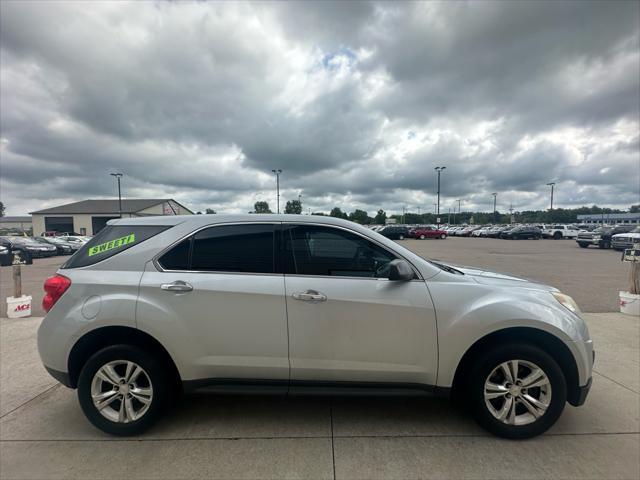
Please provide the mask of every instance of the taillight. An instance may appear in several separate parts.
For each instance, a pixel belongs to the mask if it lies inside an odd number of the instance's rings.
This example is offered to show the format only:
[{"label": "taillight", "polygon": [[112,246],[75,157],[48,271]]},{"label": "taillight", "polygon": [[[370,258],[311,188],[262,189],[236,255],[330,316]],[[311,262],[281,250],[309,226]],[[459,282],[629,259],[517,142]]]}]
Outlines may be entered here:
[{"label": "taillight", "polygon": [[45,312],[48,312],[71,285],[71,280],[63,275],[55,274],[57,275],[47,278],[44,284],[45,295],[42,302],[42,306]]}]

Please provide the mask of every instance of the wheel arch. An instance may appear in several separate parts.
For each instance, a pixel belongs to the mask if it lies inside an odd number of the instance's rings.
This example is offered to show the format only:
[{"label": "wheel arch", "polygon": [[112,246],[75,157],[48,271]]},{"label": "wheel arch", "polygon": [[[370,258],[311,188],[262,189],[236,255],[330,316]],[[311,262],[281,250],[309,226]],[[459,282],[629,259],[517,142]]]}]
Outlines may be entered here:
[{"label": "wheel arch", "polygon": [[168,367],[177,385],[181,385],[181,379],[177,368],[171,356],[161,343],[146,332],[128,326],[104,326],[88,332],[76,341],[69,354],[68,360],[69,386],[76,389],[80,372],[88,359],[96,352],[103,348],[113,345],[122,344],[137,346],[158,356]]},{"label": "wheel arch", "polygon": [[570,350],[563,341],[554,335],[546,331],[530,327],[511,327],[492,332],[479,339],[465,352],[457,366],[452,386],[454,395],[463,389],[467,382],[468,375],[475,359],[485,351],[491,347],[509,342],[521,342],[531,344],[540,348],[553,357],[563,371],[567,385],[567,399],[569,403],[574,405],[578,403],[580,392],[578,367],[575,359]]}]

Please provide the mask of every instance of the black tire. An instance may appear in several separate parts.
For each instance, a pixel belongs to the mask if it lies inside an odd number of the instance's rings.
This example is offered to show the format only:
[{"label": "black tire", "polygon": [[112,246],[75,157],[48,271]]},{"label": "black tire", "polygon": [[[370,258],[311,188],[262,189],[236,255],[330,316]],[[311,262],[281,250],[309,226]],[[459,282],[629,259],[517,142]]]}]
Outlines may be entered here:
[{"label": "black tire", "polygon": [[[120,436],[128,436],[140,434],[152,426],[161,416],[169,400],[170,394],[168,369],[163,363],[139,347],[128,345],[113,345],[99,351],[89,358],[82,369],[78,381],[78,397],[81,408],[90,422],[99,429],[109,434]],[[101,414],[92,402],[91,387],[96,372],[108,363],[117,360],[131,361],[143,368],[149,379],[153,390],[151,403],[146,412],[137,420],[127,423],[120,423],[110,420]]]},{"label": "black tire", "polygon": [[588,243],[580,242],[577,244],[582,248],[588,248]]},{"label": "black tire", "polygon": [[559,240],[562,239],[562,233],[560,232],[555,232],[553,235],[553,239],[555,240]]},{"label": "black tire", "polygon": [[400,240],[404,240],[404,235],[400,234],[398,239]]},{"label": "black tire", "polygon": [[[473,416],[480,426],[496,436],[512,439],[525,439],[540,435],[551,427],[561,415],[567,399],[567,390],[565,377],[558,363],[545,351],[535,346],[524,343],[511,343],[497,346],[477,359],[470,373],[466,396]],[[508,425],[494,417],[485,403],[484,394],[484,384],[493,370],[502,363],[515,359],[533,363],[538,366],[547,375],[551,388],[551,399],[545,413],[531,423],[524,425]],[[520,404],[518,408],[524,412],[524,405]]]},{"label": "black tire", "polygon": [[603,246],[604,249],[610,249],[611,247],[611,245],[609,241],[604,241]]},{"label": "black tire", "polygon": [[447,235],[445,234],[441,234],[440,237],[440,239],[446,239],[447,237]]},{"label": "black tire", "polygon": [[419,239],[424,240],[425,238],[425,236],[424,235],[420,235],[419,238]]}]

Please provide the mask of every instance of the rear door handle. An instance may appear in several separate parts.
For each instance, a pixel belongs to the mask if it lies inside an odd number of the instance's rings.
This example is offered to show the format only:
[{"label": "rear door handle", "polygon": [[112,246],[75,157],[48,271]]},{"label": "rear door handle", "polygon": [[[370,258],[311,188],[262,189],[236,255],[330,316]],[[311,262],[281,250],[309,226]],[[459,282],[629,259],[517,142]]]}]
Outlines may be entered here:
[{"label": "rear door handle", "polygon": [[321,293],[314,290],[308,290],[306,291],[292,294],[292,297],[297,300],[303,301],[314,302],[322,302],[327,300],[327,296]]},{"label": "rear door handle", "polygon": [[169,283],[161,284],[161,289],[163,290],[175,292],[189,292],[193,290],[193,286],[186,282],[179,280]]}]

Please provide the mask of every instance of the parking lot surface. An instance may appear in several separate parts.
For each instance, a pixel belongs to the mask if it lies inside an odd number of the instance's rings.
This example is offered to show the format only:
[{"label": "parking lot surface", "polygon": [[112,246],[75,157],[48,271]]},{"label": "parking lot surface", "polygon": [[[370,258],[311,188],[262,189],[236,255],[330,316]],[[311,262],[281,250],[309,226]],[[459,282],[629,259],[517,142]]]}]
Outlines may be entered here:
[{"label": "parking lot surface", "polygon": [[[437,259],[460,265],[479,267],[520,276],[555,286],[573,297],[584,312],[618,312],[618,290],[627,290],[628,265],[620,261],[620,252],[595,248],[581,249],[573,240],[521,240],[515,241],[495,239],[451,237],[445,240],[404,240],[399,242],[425,258]],[[45,259],[36,259],[32,265],[22,267],[23,293],[33,296],[33,315],[44,315],[41,306],[44,279],[53,274],[68,257],[52,257]],[[11,294],[13,286],[10,267],[1,267],[0,272],[0,290],[4,293],[0,310],[0,317],[6,317],[6,305],[4,297]]]},{"label": "parking lot surface", "polygon": [[636,479],[640,474],[640,395],[639,324],[636,318],[611,313],[586,315],[597,350],[593,387],[586,404],[579,409],[568,406],[557,424],[547,434],[528,441],[506,441],[486,434],[471,419],[444,400],[411,398],[316,398],[246,397],[195,395],[187,397],[147,434],[133,438],[113,438],[93,428],[82,414],[74,392],[56,383],[44,370],[37,355],[35,337],[40,318],[0,320],[0,477],[4,479],[108,479],[283,478],[338,479],[489,478]]}]

